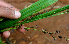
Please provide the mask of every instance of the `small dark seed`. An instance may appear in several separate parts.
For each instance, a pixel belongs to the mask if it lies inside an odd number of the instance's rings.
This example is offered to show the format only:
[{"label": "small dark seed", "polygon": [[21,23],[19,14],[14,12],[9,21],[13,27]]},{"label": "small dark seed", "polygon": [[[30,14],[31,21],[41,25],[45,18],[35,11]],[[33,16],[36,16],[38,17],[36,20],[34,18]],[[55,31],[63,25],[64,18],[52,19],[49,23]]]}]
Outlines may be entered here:
[{"label": "small dark seed", "polygon": [[51,35],[54,33],[50,32],[48,33]]},{"label": "small dark seed", "polygon": [[37,26],[37,25],[36,24],[36,26]]},{"label": "small dark seed", "polygon": [[56,32],[58,33],[57,29]]},{"label": "small dark seed", "polygon": [[62,38],[62,36],[57,36],[60,38]]},{"label": "small dark seed", "polygon": [[59,32],[60,34],[60,31]]},{"label": "small dark seed", "polygon": [[56,38],[54,36],[51,37]]},{"label": "small dark seed", "polygon": [[24,28],[27,32],[29,30],[25,28]]},{"label": "small dark seed", "polygon": [[37,25],[36,28],[38,28]]},{"label": "small dark seed", "polygon": [[29,28],[33,28],[35,27],[31,27]]},{"label": "small dark seed", "polygon": [[55,41],[55,38],[54,39]]},{"label": "small dark seed", "polygon": [[43,33],[46,34],[45,30]]},{"label": "small dark seed", "polygon": [[67,42],[67,39],[66,40]]}]

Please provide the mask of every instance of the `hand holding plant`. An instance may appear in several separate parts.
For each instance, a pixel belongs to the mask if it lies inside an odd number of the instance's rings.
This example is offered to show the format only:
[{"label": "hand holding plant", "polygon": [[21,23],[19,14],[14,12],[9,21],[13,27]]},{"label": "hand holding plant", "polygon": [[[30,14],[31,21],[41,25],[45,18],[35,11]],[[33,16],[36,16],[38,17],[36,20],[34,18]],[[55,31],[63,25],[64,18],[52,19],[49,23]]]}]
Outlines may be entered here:
[{"label": "hand holding plant", "polygon": [[[13,19],[17,19],[22,16],[21,15],[21,14],[18,9],[11,5],[3,1],[0,1],[0,17],[3,17]],[[10,33],[10,31],[4,31],[3,34],[4,37],[7,38],[9,37]],[[25,32],[24,27],[23,25],[22,28],[23,29],[16,29],[22,33]],[[1,35],[1,34],[0,33],[0,35]]]}]

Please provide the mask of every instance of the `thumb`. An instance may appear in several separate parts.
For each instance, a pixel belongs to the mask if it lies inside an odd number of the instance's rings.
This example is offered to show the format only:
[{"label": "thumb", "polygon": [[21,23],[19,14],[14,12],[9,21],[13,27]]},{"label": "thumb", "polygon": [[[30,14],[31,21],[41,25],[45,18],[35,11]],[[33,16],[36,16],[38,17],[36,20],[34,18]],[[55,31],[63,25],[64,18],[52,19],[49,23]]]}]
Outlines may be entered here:
[{"label": "thumb", "polygon": [[0,6],[0,17],[3,17],[13,19],[19,19],[17,18],[21,17],[21,13],[18,11],[8,8],[9,7]]}]

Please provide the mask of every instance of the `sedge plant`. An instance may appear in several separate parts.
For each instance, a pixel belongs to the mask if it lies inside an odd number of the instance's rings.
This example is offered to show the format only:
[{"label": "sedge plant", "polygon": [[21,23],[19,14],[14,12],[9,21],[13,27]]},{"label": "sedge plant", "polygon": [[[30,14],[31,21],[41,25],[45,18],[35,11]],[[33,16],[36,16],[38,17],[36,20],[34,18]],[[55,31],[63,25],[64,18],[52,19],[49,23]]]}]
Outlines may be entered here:
[{"label": "sedge plant", "polygon": [[[33,17],[29,19],[24,20],[24,19],[32,15],[34,14],[32,13],[36,13],[41,10],[53,4],[59,0],[40,0],[36,2],[31,5],[30,7],[22,9],[23,10],[19,11],[21,13],[21,17],[17,19],[5,19],[1,21],[0,22],[0,32],[2,32],[7,31],[13,29],[17,29],[16,26],[20,27],[20,25],[31,22],[41,19],[45,18],[58,15],[63,14],[66,12],[66,11],[62,13],[56,14],[59,12],[69,9],[69,5],[67,5],[63,7],[50,11],[39,15]],[[25,21],[18,23],[16,23],[22,20],[23,20]],[[14,28],[9,28],[12,27]],[[55,14],[56,15],[54,15],[54,14]],[[9,29],[6,29],[7,28]]]}]

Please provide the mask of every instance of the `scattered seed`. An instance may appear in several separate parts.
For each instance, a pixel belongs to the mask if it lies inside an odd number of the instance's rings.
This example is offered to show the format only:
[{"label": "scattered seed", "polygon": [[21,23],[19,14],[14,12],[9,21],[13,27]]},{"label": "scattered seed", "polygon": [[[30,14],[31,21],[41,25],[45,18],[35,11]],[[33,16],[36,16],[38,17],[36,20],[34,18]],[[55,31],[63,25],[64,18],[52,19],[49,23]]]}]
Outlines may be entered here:
[{"label": "scattered seed", "polygon": [[44,31],[43,28],[42,31]]},{"label": "scattered seed", "polygon": [[36,28],[34,27],[29,27],[32,28]]},{"label": "scattered seed", "polygon": [[58,33],[57,29],[56,32]]},{"label": "scattered seed", "polygon": [[49,33],[49,32],[48,31],[48,33]]},{"label": "scattered seed", "polygon": [[60,33],[60,32],[61,31],[57,32]]},{"label": "scattered seed", "polygon": [[50,32],[49,34],[52,35],[54,33]]},{"label": "scattered seed", "polygon": [[46,28],[45,31],[47,31]]},{"label": "scattered seed", "polygon": [[31,28],[26,28],[29,29]]},{"label": "scattered seed", "polygon": [[62,36],[57,36],[60,38],[62,38]]},{"label": "scattered seed", "polygon": [[56,39],[55,37],[54,40]]},{"label": "scattered seed", "polygon": [[44,34],[48,33],[46,32],[48,31],[43,31]]},{"label": "scattered seed", "polygon": [[56,32],[53,33],[56,34]]},{"label": "scattered seed", "polygon": [[38,28],[37,25],[36,28]]},{"label": "scattered seed", "polygon": [[25,28],[24,28],[27,32],[29,30]]},{"label": "scattered seed", "polygon": [[54,36],[51,37],[56,38]]},{"label": "scattered seed", "polygon": [[43,33],[46,34],[45,30]]},{"label": "scattered seed", "polygon": [[40,31],[42,30],[37,30]]},{"label": "scattered seed", "polygon": [[39,28],[37,26],[36,24],[36,28]]},{"label": "scattered seed", "polygon": [[28,28],[27,27],[23,28],[27,31],[28,31]]},{"label": "scattered seed", "polygon": [[36,30],[38,29],[34,29],[32,30]]},{"label": "scattered seed", "polygon": [[67,42],[67,39],[66,40]]},{"label": "scattered seed", "polygon": [[26,28],[28,27],[23,27]]},{"label": "scattered seed", "polygon": [[57,33],[59,33],[61,32],[56,30]]},{"label": "scattered seed", "polygon": [[49,33],[45,30],[47,29],[43,30],[44,28],[41,30],[44,34]]}]

